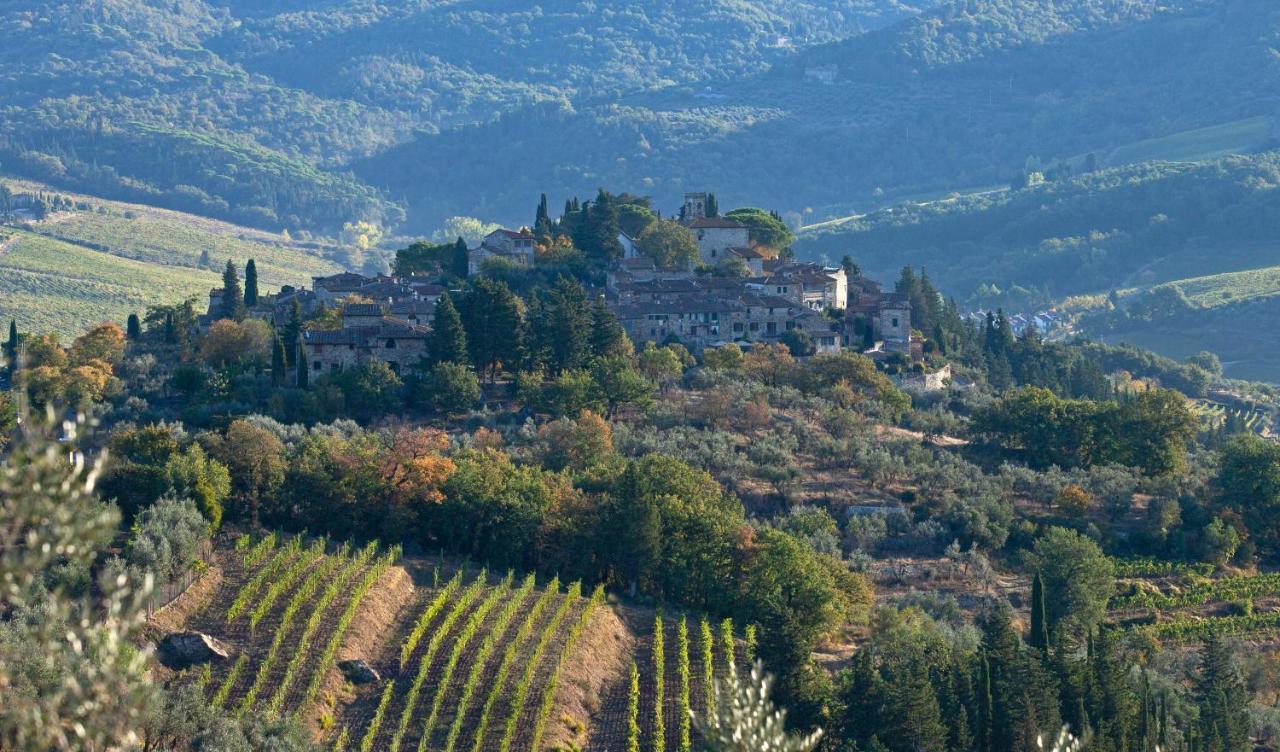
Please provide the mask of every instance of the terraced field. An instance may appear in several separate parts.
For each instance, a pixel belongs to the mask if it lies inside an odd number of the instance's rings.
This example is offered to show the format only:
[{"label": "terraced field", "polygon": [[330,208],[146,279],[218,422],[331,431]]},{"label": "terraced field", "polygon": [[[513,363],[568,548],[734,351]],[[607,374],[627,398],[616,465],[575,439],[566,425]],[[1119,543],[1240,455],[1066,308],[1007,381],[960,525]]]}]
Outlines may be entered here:
[{"label": "terraced field", "polygon": [[1196,642],[1211,634],[1270,640],[1280,636],[1280,573],[1213,574],[1212,565],[1140,561],[1119,562],[1117,569],[1120,579],[1117,595],[1109,603],[1109,616],[1114,621],[1145,632],[1162,642],[1177,643]]},{"label": "terraced field", "polygon": [[[442,558],[400,558],[400,551],[278,534],[240,539],[235,547],[214,554],[220,575],[218,589],[177,626],[211,634],[231,647],[233,658],[216,665],[203,681],[208,701],[235,713],[299,717],[330,747],[365,752],[512,752],[575,747],[619,749],[631,739],[656,752],[689,751],[697,741],[687,711],[703,711],[715,702],[709,683],[730,670],[732,654],[742,666],[750,653],[751,632],[695,614],[665,614],[610,602],[601,589],[513,572],[493,572]],[[361,658],[380,674],[379,680],[358,686],[347,681],[337,666],[343,659]],[[634,693],[628,670],[636,665]]]}]

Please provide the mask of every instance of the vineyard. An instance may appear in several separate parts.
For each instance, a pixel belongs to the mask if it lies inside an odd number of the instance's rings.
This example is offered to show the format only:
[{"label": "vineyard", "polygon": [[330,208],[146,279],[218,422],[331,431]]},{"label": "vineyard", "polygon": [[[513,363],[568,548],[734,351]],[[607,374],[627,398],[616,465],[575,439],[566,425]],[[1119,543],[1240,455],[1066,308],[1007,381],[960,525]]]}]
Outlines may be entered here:
[{"label": "vineyard", "polygon": [[1234,430],[1248,432],[1263,436],[1271,435],[1272,429],[1272,419],[1270,414],[1260,409],[1228,405],[1208,400],[1198,400],[1193,403],[1193,408],[1205,429],[1216,430],[1227,426]]},{"label": "vineyard", "polygon": [[1213,565],[1144,560],[1116,561],[1116,571],[1120,580],[1117,593],[1111,600],[1109,609],[1112,620],[1146,632],[1158,640],[1176,643],[1196,642],[1211,634],[1251,637],[1280,637],[1280,573],[1236,574],[1213,577]]},{"label": "vineyard", "polygon": [[[714,707],[713,681],[747,660],[755,633],[696,614],[670,614],[609,603],[602,589],[512,572],[496,572],[440,558],[402,559],[398,549],[274,534],[242,538],[216,555],[221,575],[218,587],[182,626],[212,635],[230,648],[232,656],[201,671],[198,679],[210,703],[231,713],[300,718],[331,748],[372,752],[516,752],[569,747],[618,748],[628,743],[645,752],[689,752],[698,743],[688,713]],[[347,681],[338,665],[359,657],[379,674],[379,679],[358,686]]]}]

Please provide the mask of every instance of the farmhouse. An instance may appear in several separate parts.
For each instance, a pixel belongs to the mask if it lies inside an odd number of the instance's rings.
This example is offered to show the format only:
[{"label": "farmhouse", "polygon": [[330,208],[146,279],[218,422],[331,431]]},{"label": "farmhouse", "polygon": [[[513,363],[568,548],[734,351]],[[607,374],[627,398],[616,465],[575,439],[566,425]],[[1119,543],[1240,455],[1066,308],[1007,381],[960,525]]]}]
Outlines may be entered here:
[{"label": "farmhouse", "polygon": [[336,372],[370,361],[385,362],[393,372],[403,373],[418,363],[425,353],[425,345],[428,328],[388,315],[381,304],[347,304],[343,310],[341,329],[331,331],[303,331],[302,342],[310,368],[314,374]]}]

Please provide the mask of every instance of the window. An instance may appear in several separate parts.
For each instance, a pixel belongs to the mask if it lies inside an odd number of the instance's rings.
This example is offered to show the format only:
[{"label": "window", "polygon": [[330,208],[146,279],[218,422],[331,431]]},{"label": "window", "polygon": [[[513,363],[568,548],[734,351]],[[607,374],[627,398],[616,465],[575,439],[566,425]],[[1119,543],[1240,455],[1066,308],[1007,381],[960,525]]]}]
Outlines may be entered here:
[{"label": "window", "polygon": [[735,322],[733,325],[733,331],[740,334],[743,330],[743,324],[740,322]]},{"label": "window", "polygon": [[385,343],[385,349],[396,349],[396,342],[393,338],[388,338]]},{"label": "window", "polygon": [[749,329],[751,332],[755,332],[759,330],[759,322],[753,322],[750,322]]},{"label": "window", "polygon": [[893,317],[891,323],[891,327],[895,328],[899,327],[899,320],[897,317]]},{"label": "window", "polygon": [[312,362],[312,367],[314,371],[320,371],[322,367],[322,363],[318,361]]},{"label": "window", "polygon": [[339,369],[339,364],[336,362],[330,364],[330,368],[331,372],[337,372]]},{"label": "window", "polygon": [[767,322],[767,334],[775,334],[777,330],[776,322]]}]

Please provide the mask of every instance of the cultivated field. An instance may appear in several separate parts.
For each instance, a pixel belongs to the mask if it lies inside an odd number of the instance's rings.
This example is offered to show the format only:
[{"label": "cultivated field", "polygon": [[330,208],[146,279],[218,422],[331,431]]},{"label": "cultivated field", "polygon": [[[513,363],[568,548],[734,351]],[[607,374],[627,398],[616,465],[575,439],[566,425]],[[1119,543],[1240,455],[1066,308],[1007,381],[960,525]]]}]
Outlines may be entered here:
[{"label": "cultivated field", "polygon": [[[234,549],[217,551],[207,594],[198,585],[152,620],[157,633],[190,628],[212,635],[229,646],[234,655],[201,677],[209,702],[237,713],[299,717],[330,745],[361,751],[521,752],[554,748],[622,749],[634,737],[647,749],[689,750],[694,738],[687,710],[705,710],[714,700],[709,681],[727,675],[732,651],[742,665],[751,649],[753,633],[694,614],[667,613],[609,602],[602,590],[585,591],[581,584],[510,572],[493,572],[450,559],[401,557],[398,550],[273,535],[240,539]],[[338,665],[342,660],[363,659],[381,675],[381,680],[357,686],[346,680]]]},{"label": "cultivated field", "polygon": [[[15,193],[51,192],[71,199],[85,210],[55,212],[47,219],[18,226],[0,226],[0,319],[15,319],[20,329],[32,332],[56,332],[69,339],[102,320],[124,321],[130,312],[143,313],[149,305],[174,303],[197,295],[201,312],[209,289],[219,285],[221,268],[229,258],[242,268],[247,258],[255,258],[262,292],[270,292],[284,284],[309,285],[311,276],[335,273],[342,269],[327,257],[332,248],[288,241],[277,235],[178,212],[52,190],[33,182],[0,180]],[[203,252],[208,252],[210,269],[198,265]]]},{"label": "cultivated field", "polygon": [[1215,574],[1212,564],[1195,564],[1150,560],[1117,561],[1118,590],[1109,607],[1111,619],[1147,633],[1162,642],[1175,643],[1198,642],[1211,633],[1272,641],[1280,634],[1280,573]]}]

